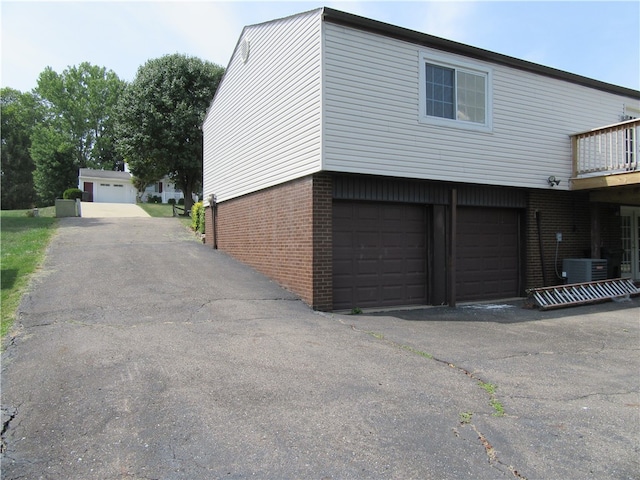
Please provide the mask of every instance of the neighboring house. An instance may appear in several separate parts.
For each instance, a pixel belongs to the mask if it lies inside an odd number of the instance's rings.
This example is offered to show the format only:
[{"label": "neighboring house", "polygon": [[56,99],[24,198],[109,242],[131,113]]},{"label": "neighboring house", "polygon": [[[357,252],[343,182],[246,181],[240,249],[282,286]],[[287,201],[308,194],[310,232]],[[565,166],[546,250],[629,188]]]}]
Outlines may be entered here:
[{"label": "neighboring house", "polygon": [[204,122],[204,194],[206,209],[206,242],[255,267],[298,295],[315,309],[330,310],[405,305],[440,304],[521,297],[530,288],[563,283],[562,260],[568,258],[606,258],[609,276],[640,278],[640,172],[638,158],[640,92],[331,9],[325,8],[244,28]]},{"label": "neighboring house", "polygon": [[184,198],[183,192],[179,189],[176,186],[166,175],[164,178],[147,187],[141,196],[141,201],[147,202],[150,197],[160,197],[162,203],[167,203],[171,198],[177,201]]},{"label": "neighboring house", "polygon": [[96,170],[85,168],[80,168],[79,173],[78,188],[84,192],[83,201],[103,203],[136,203],[136,199],[137,191],[133,185],[131,179],[131,175],[129,172]]}]

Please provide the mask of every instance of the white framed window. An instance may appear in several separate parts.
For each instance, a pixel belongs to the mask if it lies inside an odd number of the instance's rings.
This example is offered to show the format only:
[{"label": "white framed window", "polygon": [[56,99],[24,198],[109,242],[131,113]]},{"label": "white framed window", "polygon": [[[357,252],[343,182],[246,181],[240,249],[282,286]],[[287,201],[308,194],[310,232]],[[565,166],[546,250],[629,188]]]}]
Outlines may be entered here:
[{"label": "white framed window", "polygon": [[492,70],[488,67],[466,62],[458,62],[444,56],[427,52],[421,52],[419,56],[420,60],[419,89],[420,105],[419,120],[424,123],[483,131],[492,131],[492,100],[491,96],[492,82]]}]

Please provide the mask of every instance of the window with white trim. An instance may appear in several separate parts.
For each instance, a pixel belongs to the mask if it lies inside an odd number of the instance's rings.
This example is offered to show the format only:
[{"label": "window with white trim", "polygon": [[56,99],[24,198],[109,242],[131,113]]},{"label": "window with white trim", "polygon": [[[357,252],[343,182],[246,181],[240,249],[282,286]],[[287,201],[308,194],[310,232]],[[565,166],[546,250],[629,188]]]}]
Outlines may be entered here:
[{"label": "window with white trim", "polygon": [[429,54],[425,52],[420,54],[420,118],[422,122],[488,131],[491,129],[491,69],[464,62],[454,62],[441,56]]}]

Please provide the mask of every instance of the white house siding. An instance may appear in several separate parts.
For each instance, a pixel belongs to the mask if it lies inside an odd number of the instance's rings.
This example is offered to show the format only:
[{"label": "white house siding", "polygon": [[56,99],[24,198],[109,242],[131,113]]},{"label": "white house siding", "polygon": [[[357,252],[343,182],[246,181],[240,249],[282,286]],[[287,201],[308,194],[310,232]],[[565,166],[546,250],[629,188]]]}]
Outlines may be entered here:
[{"label": "white house siding", "polygon": [[[219,202],[320,171],[321,164],[321,27],[320,10],[308,13],[245,28],[203,124],[204,140],[203,168],[204,172],[203,193],[205,198],[215,193]],[[249,41],[249,55],[245,64],[242,57],[242,43],[245,39]]]},{"label": "white house siding", "polygon": [[568,189],[572,166],[570,134],[618,122],[625,103],[635,105],[639,101],[525,71],[433,50],[432,53],[490,68],[492,72],[492,131],[488,133],[432,125],[419,122],[419,54],[430,49],[421,46],[350,28],[327,23],[325,27],[324,86],[324,170],[533,188],[548,188],[547,177],[553,175],[562,180],[559,189]]}]

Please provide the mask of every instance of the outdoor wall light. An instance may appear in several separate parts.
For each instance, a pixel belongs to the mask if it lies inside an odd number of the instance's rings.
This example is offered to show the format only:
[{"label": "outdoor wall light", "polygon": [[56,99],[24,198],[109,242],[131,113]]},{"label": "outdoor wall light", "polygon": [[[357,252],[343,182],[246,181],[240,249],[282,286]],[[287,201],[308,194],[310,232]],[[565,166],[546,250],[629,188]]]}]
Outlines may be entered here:
[{"label": "outdoor wall light", "polygon": [[558,178],[557,180],[555,176],[549,176],[548,179],[548,185],[552,187],[560,184],[560,180]]}]

